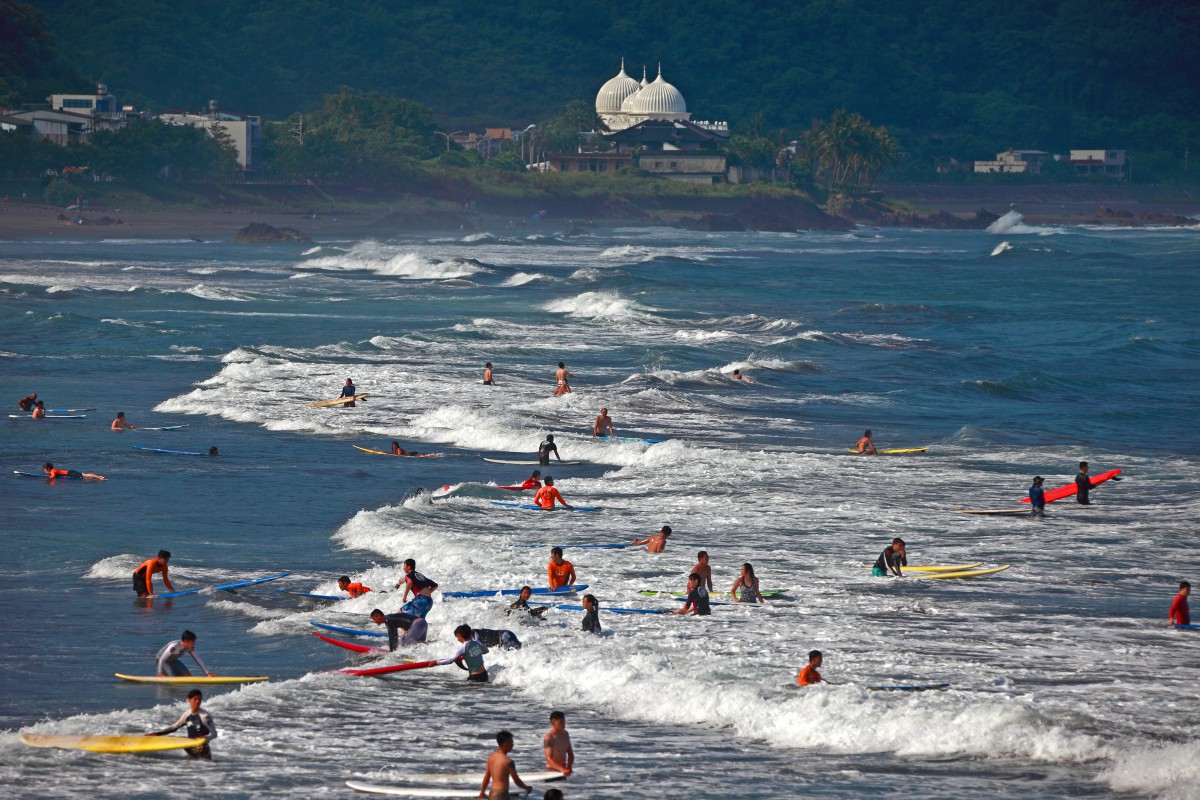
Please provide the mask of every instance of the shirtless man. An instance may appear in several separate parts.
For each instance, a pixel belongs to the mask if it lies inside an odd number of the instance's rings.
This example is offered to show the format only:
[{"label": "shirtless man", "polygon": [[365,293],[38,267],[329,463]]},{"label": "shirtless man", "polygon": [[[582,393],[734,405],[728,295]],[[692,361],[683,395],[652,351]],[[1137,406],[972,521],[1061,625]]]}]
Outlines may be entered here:
[{"label": "shirtless man", "polygon": [[416,451],[412,451],[406,450],[400,446],[398,442],[392,441],[390,447],[392,456],[416,456],[420,454]]},{"label": "shirtless man", "polygon": [[751,383],[754,382],[751,378],[743,375],[740,369],[735,369],[733,372],[731,377],[735,380]]},{"label": "shirtless man", "polygon": [[36,402],[31,415],[33,419],[44,419],[46,416],[46,412],[44,402],[40,400],[36,401]]},{"label": "shirtless man", "polygon": [[701,585],[706,587],[708,591],[712,592],[713,588],[711,569],[709,565],[709,557],[707,552],[702,550],[697,553],[697,564],[692,568],[691,572],[700,576],[701,580]]},{"label": "shirtless man", "polygon": [[565,726],[565,714],[561,711],[551,711],[549,716],[550,724],[550,731],[545,734],[543,740],[543,745],[546,764],[546,769],[561,772],[568,777],[572,773],[573,767],[574,755],[569,735]]},{"label": "shirtless man", "polygon": [[864,433],[863,437],[856,443],[856,450],[858,454],[865,454],[878,455],[877,451],[871,439],[872,431],[868,428]]},{"label": "shirtless man", "polygon": [[672,530],[670,526],[664,525],[658,533],[642,539],[633,540],[632,545],[645,545],[647,553],[660,553],[664,552],[667,538],[672,534]]},{"label": "shirtless man", "polygon": [[492,362],[486,362],[482,380],[484,385],[495,385],[493,374]]},{"label": "shirtless man", "polygon": [[573,564],[563,558],[561,547],[554,547],[551,551],[551,559],[547,566],[549,588],[555,589],[574,584],[576,577]]},{"label": "shirtless man", "polygon": [[136,426],[126,420],[124,411],[118,412],[113,422],[111,423],[110,430],[116,431],[131,430],[136,430]]},{"label": "shirtless man", "polygon": [[550,476],[546,476],[544,486],[538,490],[534,497],[534,503],[544,510],[553,510],[556,501],[565,508],[572,509],[573,507],[565,501],[559,491],[554,485],[554,479]]},{"label": "shirtless man", "polygon": [[[510,778],[517,786],[524,789],[528,796],[533,788],[524,783],[518,775],[513,761],[508,754],[514,747],[513,734],[505,730],[499,732],[496,736],[498,747],[488,758],[484,777],[478,797],[490,800],[510,800],[511,796],[509,785]],[[492,787],[489,792],[489,781]]]},{"label": "shirtless man", "polygon": [[595,418],[594,425],[593,438],[607,436],[614,439],[617,438],[613,426],[611,418],[608,415],[608,409],[605,407],[600,410],[600,414]]},{"label": "shirtless man", "polygon": [[567,379],[574,377],[565,367],[565,362],[559,361],[556,373],[556,387],[554,395],[559,396],[571,392]]},{"label": "shirtless man", "polygon": [[37,393],[32,393],[32,394],[18,401],[18,405],[21,410],[25,412],[30,412],[37,401]]}]

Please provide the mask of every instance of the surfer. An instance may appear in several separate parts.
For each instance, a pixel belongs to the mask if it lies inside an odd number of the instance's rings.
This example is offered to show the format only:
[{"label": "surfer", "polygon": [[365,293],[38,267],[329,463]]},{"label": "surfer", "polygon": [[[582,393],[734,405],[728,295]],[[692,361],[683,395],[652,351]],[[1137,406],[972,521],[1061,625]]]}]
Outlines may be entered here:
[{"label": "surfer", "polygon": [[345,384],[342,388],[341,393],[339,397],[345,398],[347,397],[351,398],[350,401],[343,404],[344,407],[356,407],[356,403],[354,399],[357,393],[356,388],[350,377],[345,379]]},{"label": "surfer", "polygon": [[571,774],[573,769],[574,755],[569,734],[566,729],[565,716],[564,712],[556,710],[549,714],[550,730],[543,736],[543,746],[547,770],[560,772],[567,776]]},{"label": "surfer", "polygon": [[18,405],[21,410],[28,413],[34,406],[38,397],[36,393],[32,393],[32,394],[18,401]]},{"label": "surfer", "polygon": [[907,566],[905,541],[898,537],[893,539],[890,545],[884,549],[872,568],[872,575],[876,577],[889,577],[891,573],[898,577],[903,577],[900,567]]},{"label": "surfer", "polygon": [[533,607],[529,606],[528,602],[532,595],[532,588],[527,585],[520,588],[520,593],[517,600],[510,604],[509,608],[505,615],[510,615],[515,611],[525,611],[531,618],[539,620],[548,608],[547,606]]},{"label": "surfer", "polygon": [[697,552],[697,564],[692,568],[691,572],[700,576],[702,583],[710,593],[713,589],[711,570],[709,563],[709,556],[707,552],[702,550]]},{"label": "surfer", "polygon": [[530,477],[525,480],[518,488],[522,490],[531,489],[542,489],[541,472],[542,471],[534,469]]},{"label": "surfer", "polygon": [[634,546],[645,545],[647,553],[660,553],[664,552],[667,538],[671,537],[672,531],[670,525],[664,525],[658,533],[642,539],[636,539],[631,542]]},{"label": "surfer", "polygon": [[590,632],[597,635],[601,634],[602,629],[598,614],[599,608],[598,602],[594,595],[590,594],[586,594],[583,599],[583,606],[585,613],[582,623],[581,629],[586,632]]},{"label": "surfer", "polygon": [[461,624],[455,629],[454,634],[460,645],[459,649],[451,656],[437,661],[437,665],[446,665],[454,663],[468,672],[468,681],[486,683],[488,679],[488,674],[483,661],[483,655],[489,652],[488,647],[483,643],[475,639],[473,632],[469,625]]},{"label": "surfer", "polygon": [[37,400],[32,412],[32,419],[44,419],[46,416],[46,412],[43,401]]},{"label": "surfer", "polygon": [[1190,583],[1186,581],[1180,582],[1179,591],[1172,603],[1169,611],[1168,618],[1171,623],[1177,625],[1191,625],[1188,598],[1190,594]]},{"label": "surfer", "polygon": [[168,550],[160,550],[155,558],[149,559],[140,564],[133,574],[133,588],[139,598],[153,597],[152,573],[161,573],[163,582],[169,591],[175,591],[169,579],[168,564],[171,554]]},{"label": "surfer", "polygon": [[[415,559],[409,558],[404,561],[402,567],[404,574],[403,578],[395,584],[397,589],[404,585],[404,592],[401,599],[402,604],[406,601],[410,592],[414,595],[414,601],[419,597],[431,598],[433,591],[437,589],[439,584],[417,571]],[[420,616],[425,616],[424,612]]]},{"label": "surfer", "polygon": [[188,739],[203,739],[203,745],[185,750],[189,757],[212,759],[209,743],[219,735],[210,713],[201,707],[202,699],[202,691],[193,688],[187,695],[189,707],[173,725],[160,731],[153,732],[147,735],[158,736],[167,735],[186,726]]},{"label": "surfer", "polygon": [[555,443],[553,434],[548,434],[543,442],[539,445],[538,452],[538,459],[539,465],[546,466],[550,464],[550,454],[553,453],[555,457],[561,462],[562,460]]},{"label": "surfer", "polygon": [[608,410],[606,407],[601,409],[594,422],[593,438],[605,436],[615,439],[617,438],[613,426],[612,421],[608,414]]},{"label": "surfer", "polygon": [[104,476],[92,473],[86,473],[75,470],[56,469],[51,462],[46,462],[43,466],[43,470],[47,477],[52,480],[59,477],[82,479],[107,480]]},{"label": "surfer", "polygon": [[136,430],[136,426],[126,420],[124,411],[118,412],[113,422],[111,423],[110,430],[116,431],[131,430]]},{"label": "surfer", "polygon": [[184,655],[190,655],[207,676],[214,677],[215,673],[210,671],[195,651],[196,636],[191,630],[185,630],[181,635],[180,639],[172,641],[159,650],[157,657],[156,676],[161,677],[184,677],[192,675],[188,669],[181,660]]},{"label": "surfer", "polygon": [[472,638],[490,648],[497,647],[501,649],[520,649],[522,646],[520,641],[512,631],[505,629],[486,629],[474,628]]},{"label": "surfer", "polygon": [[822,664],[823,658],[820,650],[814,650],[809,652],[809,662],[800,672],[797,677],[796,682],[798,686],[807,686],[819,683],[830,683],[821,676],[818,670]]},{"label": "surfer", "polygon": [[1080,504],[1090,504],[1089,492],[1092,487],[1091,481],[1088,475],[1089,466],[1087,461],[1082,461],[1078,463],[1079,473],[1075,478],[1075,482],[1077,489],[1077,502]]},{"label": "surfer", "polygon": [[866,429],[861,439],[856,443],[855,447],[858,454],[865,454],[878,455],[877,451],[871,439],[872,435],[872,430]]},{"label": "surfer", "polygon": [[1035,476],[1032,481],[1032,485],[1029,490],[1028,495],[1030,499],[1032,517],[1045,517],[1045,492],[1043,488],[1044,479],[1040,476]]},{"label": "surfer", "polygon": [[491,362],[486,362],[482,380],[484,385],[496,385],[493,376],[493,368]]},{"label": "surfer", "polygon": [[377,608],[371,611],[369,616],[372,622],[377,625],[387,625],[390,650],[394,651],[398,646],[421,643],[426,641],[428,626],[423,617],[415,616],[402,611],[394,614],[386,614],[381,610]]},{"label": "surfer", "polygon": [[743,375],[740,369],[735,369],[732,373],[732,378],[736,380],[749,383],[755,382],[747,376],[743,376]]},{"label": "surfer", "polygon": [[420,454],[415,451],[409,451],[402,448],[397,441],[392,441],[390,447],[391,455],[396,456],[415,456]]},{"label": "surfer", "polygon": [[356,598],[372,591],[372,590],[364,585],[360,582],[352,582],[348,576],[343,575],[337,579],[338,590],[348,592],[351,598]]},{"label": "surfer", "polygon": [[736,603],[750,603],[757,602],[763,605],[765,601],[760,592],[759,581],[755,575],[753,567],[749,561],[742,565],[741,574],[736,580],[731,589],[731,595]]},{"label": "surfer", "polygon": [[688,579],[687,589],[688,593],[683,607],[677,611],[671,612],[675,615],[689,614],[698,615],[711,615],[708,591],[701,584],[701,577],[693,572]]},{"label": "surfer", "polygon": [[208,451],[208,456],[219,456],[220,454],[218,448],[215,446],[211,446]]},{"label": "surfer", "polygon": [[[485,773],[478,797],[490,800],[510,800],[509,784],[510,780],[529,794],[533,788],[524,783],[518,775],[514,762],[508,755],[514,745],[513,735],[505,729],[496,734],[498,748],[488,757]],[[489,792],[489,781],[492,787]]]},{"label": "surfer", "polygon": [[559,361],[556,373],[556,388],[553,396],[560,396],[571,392],[567,379],[575,377],[565,368],[565,362]]},{"label": "surfer", "polygon": [[552,547],[551,552],[551,557],[547,567],[549,588],[553,590],[574,584],[576,576],[573,564],[563,558],[563,552],[561,547]]},{"label": "surfer", "polygon": [[554,479],[550,476],[546,476],[544,486],[538,490],[534,497],[534,504],[539,506],[544,510],[553,510],[556,501],[564,507],[568,509],[573,509],[573,507],[565,501],[559,491],[554,485]]}]

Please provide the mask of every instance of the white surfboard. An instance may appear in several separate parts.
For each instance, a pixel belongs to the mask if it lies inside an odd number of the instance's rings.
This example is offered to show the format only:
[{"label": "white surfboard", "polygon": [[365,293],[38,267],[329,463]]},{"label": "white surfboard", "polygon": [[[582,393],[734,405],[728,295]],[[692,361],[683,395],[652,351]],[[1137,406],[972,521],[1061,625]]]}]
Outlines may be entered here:
[{"label": "white surfboard", "polygon": [[[421,798],[477,798],[479,794],[478,789],[472,789],[426,786],[407,786],[380,784],[357,781],[346,781],[347,786],[361,792],[394,796]],[[482,781],[483,771],[475,773],[449,774],[435,778],[428,775],[428,779],[477,784]],[[557,772],[543,772],[520,776],[525,783],[530,784],[564,780],[565,776]],[[513,786],[514,794],[524,796],[517,787]]]},{"label": "white surfboard", "polygon": [[[483,460],[489,463],[511,465],[528,465],[537,466],[541,464],[538,460],[500,459],[485,457]],[[583,462],[577,461],[565,461],[559,462],[555,461],[547,465],[541,465],[547,467],[580,465]]]}]

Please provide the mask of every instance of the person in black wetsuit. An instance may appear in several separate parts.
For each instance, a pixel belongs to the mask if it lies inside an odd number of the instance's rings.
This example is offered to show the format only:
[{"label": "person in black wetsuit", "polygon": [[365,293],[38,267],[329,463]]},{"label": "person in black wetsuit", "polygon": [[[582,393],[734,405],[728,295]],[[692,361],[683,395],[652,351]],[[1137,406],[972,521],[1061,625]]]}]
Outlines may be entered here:
[{"label": "person in black wetsuit", "polygon": [[1079,474],[1075,477],[1075,482],[1077,489],[1077,502],[1080,504],[1090,504],[1090,500],[1089,493],[1092,486],[1091,481],[1087,474],[1089,467],[1088,462],[1082,460],[1079,464]]},{"label": "person in black wetsuit", "polygon": [[473,639],[482,643],[489,648],[498,647],[502,649],[521,649],[521,643],[513,632],[505,629],[487,629],[473,628]]},{"label": "person in black wetsuit", "polygon": [[683,608],[671,613],[678,615],[687,614],[700,615],[710,615],[711,611],[708,591],[701,583],[701,578],[697,573],[691,573],[688,579],[687,589],[688,593]]},{"label": "person in black wetsuit", "polygon": [[517,600],[510,604],[509,608],[506,612],[506,615],[511,615],[514,611],[525,612],[530,620],[540,620],[549,607],[545,606],[533,607],[529,606],[528,602],[532,594],[532,590],[530,586],[522,586]]},{"label": "person in black wetsuit", "polygon": [[187,696],[189,707],[173,725],[160,731],[153,732],[147,735],[160,736],[169,734],[186,726],[188,739],[200,739],[204,741],[199,747],[187,748],[188,756],[194,758],[212,759],[209,742],[218,735],[214,721],[208,712],[201,707],[202,693],[199,689],[192,689]]},{"label": "person in black wetsuit", "polygon": [[377,625],[386,625],[388,631],[389,649],[393,651],[400,645],[406,645],[426,642],[427,633],[427,624],[424,618],[403,612],[391,614],[385,614],[381,609],[373,609],[370,613],[370,620]]},{"label": "person in black wetsuit", "polygon": [[900,567],[907,566],[905,541],[898,537],[893,539],[892,544],[885,548],[873,566],[872,575],[878,577],[887,577],[893,574],[898,577],[903,577]]},{"label": "person in black wetsuit", "polygon": [[597,599],[591,594],[586,594],[583,599],[583,605],[585,612],[582,624],[582,630],[599,635],[602,631],[601,624],[599,620],[598,611],[599,608]]},{"label": "person in black wetsuit", "polygon": [[553,453],[555,457],[561,462],[562,460],[559,454],[552,434],[548,434],[545,440],[539,445],[538,452],[538,457],[539,465],[545,466],[550,464],[550,454]]},{"label": "person in black wetsuit", "polygon": [[[357,393],[356,388],[351,379],[347,378],[341,392],[340,397],[348,397],[353,398]],[[356,402],[352,400],[344,404],[344,407],[356,407]]]}]

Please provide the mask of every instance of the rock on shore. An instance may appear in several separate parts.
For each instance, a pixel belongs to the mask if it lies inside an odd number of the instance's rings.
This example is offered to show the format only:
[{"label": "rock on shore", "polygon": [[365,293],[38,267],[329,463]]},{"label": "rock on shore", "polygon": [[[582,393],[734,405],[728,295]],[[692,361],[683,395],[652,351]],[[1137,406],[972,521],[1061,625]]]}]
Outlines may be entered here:
[{"label": "rock on shore", "polygon": [[251,223],[238,230],[234,237],[234,242],[245,243],[275,243],[295,241],[304,242],[312,241],[309,236],[291,227],[285,227],[277,228],[265,223]]}]

